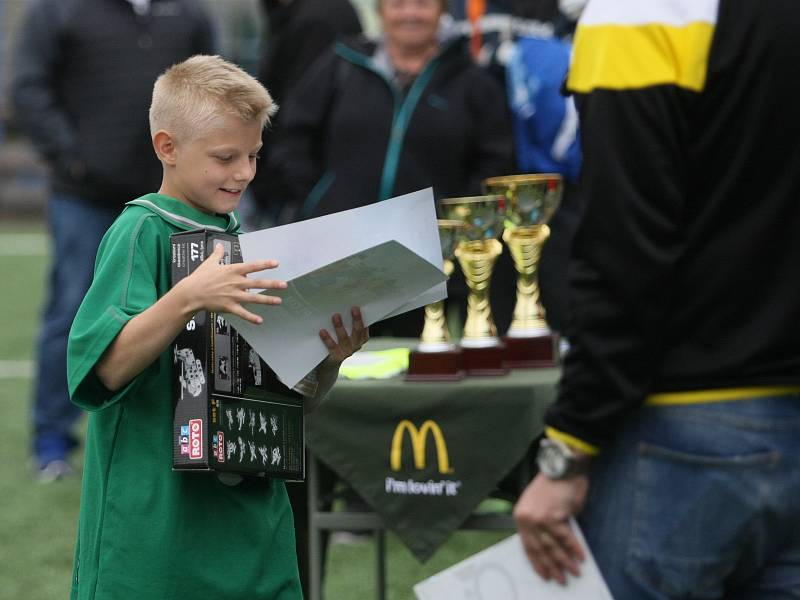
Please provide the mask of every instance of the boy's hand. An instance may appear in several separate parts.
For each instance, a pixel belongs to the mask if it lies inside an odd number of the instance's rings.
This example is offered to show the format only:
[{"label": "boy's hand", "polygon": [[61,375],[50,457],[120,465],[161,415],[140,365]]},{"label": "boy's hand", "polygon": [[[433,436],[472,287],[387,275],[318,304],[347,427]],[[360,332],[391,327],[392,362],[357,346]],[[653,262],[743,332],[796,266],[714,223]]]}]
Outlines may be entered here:
[{"label": "boy's hand", "polygon": [[341,315],[337,313],[332,316],[332,323],[338,340],[334,340],[326,329],[320,330],[319,335],[329,352],[325,362],[332,366],[338,367],[343,361],[361,348],[369,340],[369,331],[364,325],[360,309],[352,306],[351,310],[352,320],[352,330],[349,335],[344,327]]},{"label": "boy's hand", "polygon": [[214,251],[192,274],[179,283],[191,307],[193,313],[202,310],[231,313],[255,324],[260,324],[264,319],[241,306],[245,303],[269,305],[277,305],[281,303],[280,297],[249,292],[250,289],[285,289],[287,285],[285,281],[262,279],[247,279],[249,273],[275,268],[279,263],[274,260],[268,260],[226,265],[220,264],[224,255],[224,247],[220,244],[216,244]]}]

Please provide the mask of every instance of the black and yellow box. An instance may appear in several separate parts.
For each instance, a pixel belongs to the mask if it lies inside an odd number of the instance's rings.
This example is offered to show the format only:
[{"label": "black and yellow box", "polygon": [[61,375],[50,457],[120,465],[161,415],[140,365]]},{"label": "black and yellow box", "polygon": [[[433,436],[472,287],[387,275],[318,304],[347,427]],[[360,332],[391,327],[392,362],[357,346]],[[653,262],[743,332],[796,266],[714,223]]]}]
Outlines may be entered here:
[{"label": "black and yellow box", "polygon": [[[174,342],[173,390],[174,406],[173,441],[173,469],[178,470],[208,470],[295,480],[305,478],[303,396],[283,385],[268,366],[226,320],[222,314],[201,310],[190,320]],[[203,229],[173,234],[171,238],[172,286],[199,267],[218,243],[225,247],[225,264],[242,262],[241,248],[235,235]]]}]

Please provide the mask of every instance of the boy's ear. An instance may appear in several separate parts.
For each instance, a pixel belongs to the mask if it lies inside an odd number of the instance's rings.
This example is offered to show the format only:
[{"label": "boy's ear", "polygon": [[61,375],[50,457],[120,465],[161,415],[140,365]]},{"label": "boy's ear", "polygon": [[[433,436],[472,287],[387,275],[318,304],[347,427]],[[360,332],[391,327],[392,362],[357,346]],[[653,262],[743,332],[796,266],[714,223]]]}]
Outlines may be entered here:
[{"label": "boy's ear", "polygon": [[174,137],[164,130],[158,130],[153,137],[153,147],[160,161],[168,165],[174,165],[176,160],[176,143]]}]

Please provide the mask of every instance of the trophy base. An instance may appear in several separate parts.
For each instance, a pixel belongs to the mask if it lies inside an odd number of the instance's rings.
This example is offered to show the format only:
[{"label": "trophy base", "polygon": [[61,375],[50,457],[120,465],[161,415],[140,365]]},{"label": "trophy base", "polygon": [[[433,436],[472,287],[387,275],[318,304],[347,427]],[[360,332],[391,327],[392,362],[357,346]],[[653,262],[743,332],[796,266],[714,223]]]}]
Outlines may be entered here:
[{"label": "trophy base", "polygon": [[456,381],[462,379],[465,375],[463,364],[463,353],[459,348],[449,350],[430,352],[424,352],[417,350],[411,350],[409,357],[409,367],[405,377],[405,381]]},{"label": "trophy base", "polygon": [[504,358],[506,350],[503,344],[486,347],[463,347],[463,360],[465,372],[469,376],[493,376],[504,375],[508,373],[509,369],[504,363]]},{"label": "trophy base", "polygon": [[559,365],[559,341],[557,335],[551,333],[532,337],[515,337],[503,336],[505,347],[504,365],[510,369],[529,368],[540,368],[553,367]]}]

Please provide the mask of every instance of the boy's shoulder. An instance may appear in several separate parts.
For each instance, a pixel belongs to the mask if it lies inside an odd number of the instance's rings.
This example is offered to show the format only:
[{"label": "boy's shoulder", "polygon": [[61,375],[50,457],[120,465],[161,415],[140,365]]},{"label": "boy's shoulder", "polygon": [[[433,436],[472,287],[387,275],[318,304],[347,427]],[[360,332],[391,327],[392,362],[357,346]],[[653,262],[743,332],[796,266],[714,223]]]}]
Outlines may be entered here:
[{"label": "boy's shoulder", "polygon": [[216,214],[204,214],[176,199],[158,194],[148,194],[129,202],[112,226],[106,237],[117,241],[121,239],[138,243],[165,242],[168,246],[170,236],[175,233],[203,229],[234,234],[239,234],[240,220],[235,211],[224,215]]},{"label": "boy's shoulder", "polygon": [[153,251],[157,251],[158,244],[152,243],[162,238],[168,240],[172,229],[155,213],[144,206],[133,204],[128,204],[110,227],[102,241],[98,254],[115,253],[120,252],[127,253],[137,247],[145,247]]},{"label": "boy's shoulder", "polygon": [[128,238],[139,235],[144,231],[156,229],[160,229],[159,216],[144,206],[133,204],[127,204],[123,210],[114,222],[109,230],[107,235],[111,235]]}]

